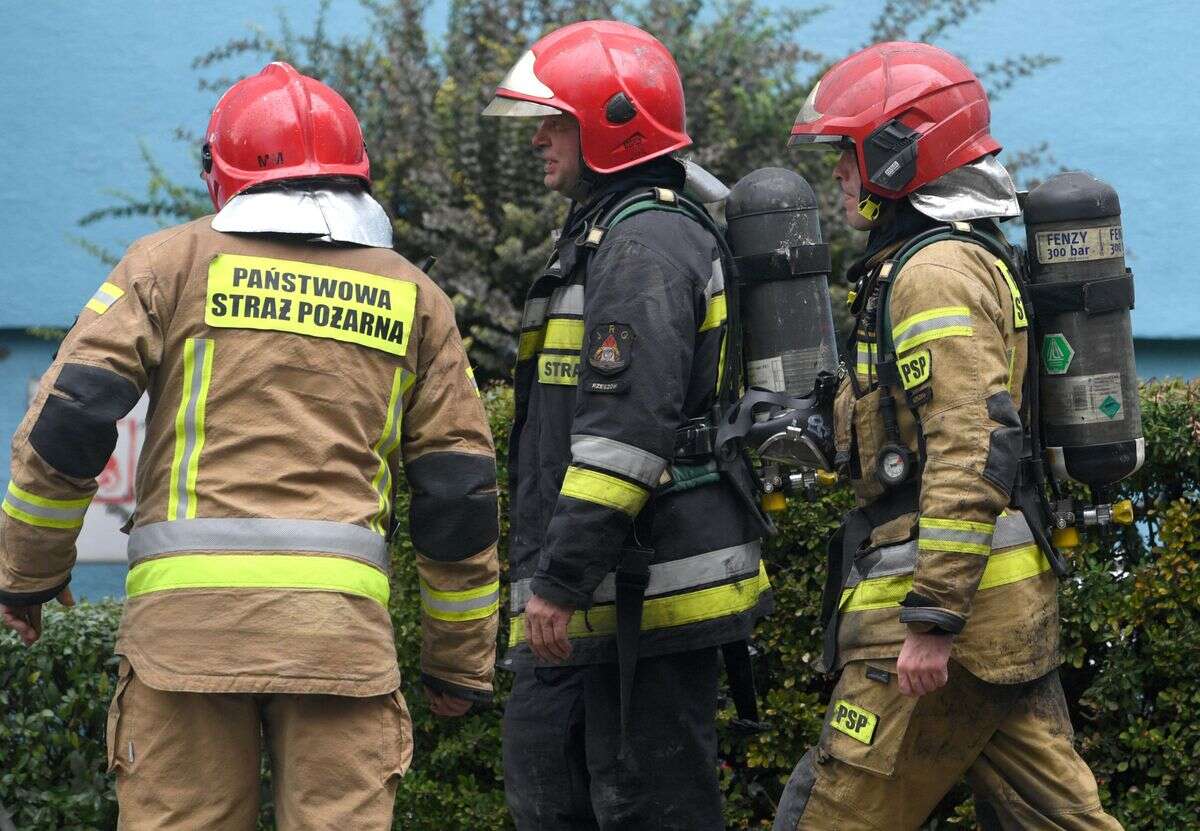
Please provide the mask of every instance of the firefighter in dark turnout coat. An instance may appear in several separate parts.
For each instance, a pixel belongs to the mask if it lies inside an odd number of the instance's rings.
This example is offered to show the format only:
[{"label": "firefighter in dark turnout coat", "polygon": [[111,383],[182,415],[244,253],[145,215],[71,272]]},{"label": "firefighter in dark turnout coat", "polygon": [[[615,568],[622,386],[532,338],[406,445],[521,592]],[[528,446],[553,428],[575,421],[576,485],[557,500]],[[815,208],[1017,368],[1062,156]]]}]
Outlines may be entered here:
[{"label": "firefighter in dark turnout coat", "polygon": [[[724,270],[717,239],[678,204],[685,169],[668,154],[691,143],[684,130],[682,90],[673,58],[657,40],[627,24],[600,21],[571,25],[542,39],[510,70],[484,114],[543,117],[532,142],[545,164],[545,183],[575,201],[547,270],[531,286],[523,317],[516,374],[516,413],[510,450],[512,625],[506,665],[517,673],[505,718],[505,780],[509,805],[519,828],[723,828],[717,782],[715,724],[719,645],[745,639],[770,600],[760,554],[758,518],[712,465],[683,465],[678,444],[690,420],[708,416],[715,403],[727,334]],[[631,702],[623,718],[619,688],[629,673],[618,668],[618,621],[627,571],[644,589]],[[581,66],[603,68],[582,78]]]}]

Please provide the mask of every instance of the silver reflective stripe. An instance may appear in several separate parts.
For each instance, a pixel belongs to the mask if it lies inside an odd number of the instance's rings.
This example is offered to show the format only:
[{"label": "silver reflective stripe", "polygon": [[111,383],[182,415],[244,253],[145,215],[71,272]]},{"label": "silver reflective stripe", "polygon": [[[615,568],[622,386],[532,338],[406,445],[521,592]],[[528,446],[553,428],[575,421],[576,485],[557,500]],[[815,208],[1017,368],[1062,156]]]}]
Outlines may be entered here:
[{"label": "silver reflective stripe", "polygon": [[930,331],[959,326],[972,327],[971,315],[945,315],[911,324],[902,331],[894,333],[893,338],[894,343],[899,344]]},{"label": "silver reflective stripe", "polygon": [[585,435],[572,435],[571,440],[571,449],[573,461],[617,473],[635,480],[649,487],[655,487],[667,465],[666,460],[639,448],[607,438]]},{"label": "silver reflective stripe", "polygon": [[40,506],[21,498],[13,490],[11,482],[3,500],[13,507],[32,516],[67,521],[82,521],[88,509],[87,505],[76,508],[56,508]]},{"label": "silver reflective stripe", "polygon": [[[715,584],[758,573],[762,547],[758,540],[747,543],[664,563],[652,564],[650,568],[650,579],[646,591],[646,597],[668,594],[701,586]],[[532,594],[531,587],[532,579],[517,580],[511,587],[510,606],[514,614],[521,613]],[[615,601],[615,574],[610,572],[593,593],[593,603],[610,603]]]},{"label": "silver reflective stripe", "polygon": [[[866,555],[858,560],[847,581],[846,588],[852,588],[864,579],[903,575],[911,573],[915,570],[918,548],[916,540],[883,547]],[[1025,518],[1020,512],[999,517],[991,541],[992,551],[1031,543],[1035,541]],[[929,529],[922,529],[921,534],[927,536]]]},{"label": "silver reflective stripe", "polygon": [[100,303],[107,307],[112,305],[120,296],[108,292],[102,287],[97,290],[91,299]]},{"label": "silver reflective stripe", "polygon": [[549,301],[549,297],[540,297],[528,301],[525,307],[521,324],[522,329],[530,329],[539,327],[543,324],[545,319],[547,306]]},{"label": "silver reflective stripe", "polygon": [[1001,549],[1033,542],[1034,538],[1024,514],[1016,513],[1000,516],[997,521],[995,532],[991,541],[991,546],[993,550]]},{"label": "silver reflective stripe", "polygon": [[548,315],[571,315],[582,316],[584,311],[584,289],[582,285],[575,284],[555,289],[551,295],[548,307]]},{"label": "silver reflective stripe", "polygon": [[993,533],[989,532],[969,531],[965,530],[931,527],[921,523],[920,530],[920,536],[922,540],[933,540],[981,546],[991,546]]},{"label": "silver reflective stripe", "polygon": [[131,566],[147,558],[158,555],[187,552],[231,552],[316,553],[338,555],[364,561],[385,571],[389,570],[388,544],[385,538],[369,528],[352,524],[321,520],[257,518],[195,518],[156,523],[134,528],[129,537],[127,555]]},{"label": "silver reflective stripe", "polygon": [[499,594],[499,589],[480,597],[462,600],[452,601],[438,598],[422,583],[420,590],[423,605],[429,610],[446,614],[456,614],[489,608],[498,602]]},{"label": "silver reflective stripe", "polygon": [[712,273],[709,281],[706,287],[705,293],[706,301],[711,300],[712,296],[724,290],[725,286],[724,281],[723,267],[720,258],[712,262]]}]

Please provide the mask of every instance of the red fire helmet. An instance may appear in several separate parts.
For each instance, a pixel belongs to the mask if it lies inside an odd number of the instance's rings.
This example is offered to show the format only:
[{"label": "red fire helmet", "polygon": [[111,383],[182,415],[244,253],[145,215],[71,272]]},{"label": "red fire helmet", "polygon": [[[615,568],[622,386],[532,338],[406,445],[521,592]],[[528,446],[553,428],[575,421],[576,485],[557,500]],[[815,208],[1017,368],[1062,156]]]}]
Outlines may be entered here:
[{"label": "red fire helmet", "polygon": [[834,65],[811,91],[795,121],[788,145],[855,150],[864,189],[891,200],[905,195],[953,170],[1002,148],[989,132],[990,111],[986,93],[976,76],[956,57],[937,47],[922,43],[888,42],[867,47]]},{"label": "red fire helmet", "polygon": [[360,125],[349,105],[338,93],[320,81],[303,75],[285,62],[273,62],[256,75],[237,82],[219,100],[211,115],[202,152],[202,173],[216,211],[221,209],[232,197],[252,186],[275,180],[335,176],[351,176],[370,184],[369,167]]},{"label": "red fire helmet", "polygon": [[510,70],[495,91],[495,96],[482,115],[530,117],[568,113],[579,122],[582,157],[589,168],[603,174],[619,171],[690,145],[692,141],[686,132],[685,106],[681,78],[673,57],[661,42],[641,29],[620,21],[584,21],[561,28],[538,40]]}]

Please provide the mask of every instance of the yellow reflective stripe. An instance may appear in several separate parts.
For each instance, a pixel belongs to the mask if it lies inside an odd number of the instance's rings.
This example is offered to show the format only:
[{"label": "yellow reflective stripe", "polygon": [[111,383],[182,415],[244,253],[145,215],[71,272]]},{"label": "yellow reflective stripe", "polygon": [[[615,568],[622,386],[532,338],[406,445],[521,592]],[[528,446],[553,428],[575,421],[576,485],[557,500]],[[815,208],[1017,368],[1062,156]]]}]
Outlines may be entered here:
[{"label": "yellow reflective stripe", "polygon": [[84,521],[82,516],[76,519],[68,519],[35,515],[14,505],[10,499],[6,497],[0,507],[8,516],[32,526],[59,529],[72,529],[81,527]]},{"label": "yellow reflective stripe", "polygon": [[1014,310],[1014,329],[1020,329],[1028,327],[1028,320],[1022,298],[1019,290],[1005,263],[1000,259],[996,259],[995,264],[1000,271],[1007,283],[1011,294]]},{"label": "yellow reflective stripe", "polygon": [[934,308],[907,318],[891,330],[897,354],[933,340],[951,336],[971,336],[973,332],[970,311],[966,306]]},{"label": "yellow reflective stripe", "polygon": [[869,342],[858,341],[856,351],[856,372],[860,375],[866,376],[870,374],[872,366],[875,362],[876,352],[876,344]]},{"label": "yellow reflective stripe", "polygon": [[131,598],[162,591],[211,588],[288,589],[337,592],[370,598],[386,607],[389,594],[389,578],[375,567],[347,558],[280,554],[233,555],[202,554],[163,557],[145,561],[131,568],[126,578],[126,595]]},{"label": "yellow reflective stripe", "polygon": [[541,353],[538,358],[538,382],[545,384],[572,386],[577,384],[580,367],[580,354],[570,354],[572,355]]},{"label": "yellow reflective stripe", "polygon": [[98,314],[103,314],[118,300],[125,294],[124,290],[106,280],[85,305],[86,308]]},{"label": "yellow reflective stripe", "polygon": [[926,550],[974,554],[986,556],[991,552],[995,525],[991,523],[921,517],[919,522],[920,532],[918,548]]},{"label": "yellow reflective stripe", "polygon": [[518,355],[518,360],[521,361],[531,359],[542,347],[542,343],[545,333],[545,327],[521,333],[519,340]]},{"label": "yellow reflective stripe", "polygon": [[[642,617],[642,631],[646,631],[684,625],[744,612],[754,607],[762,593],[771,586],[764,564],[760,562],[758,574],[733,583],[657,598],[647,598],[643,604]],[[616,634],[616,611],[613,605],[593,606],[586,614],[580,611],[573,614],[568,624],[568,638],[584,638]],[[526,641],[525,614],[512,619],[509,641],[511,647]]]},{"label": "yellow reflective stripe", "polygon": [[477,396],[481,396],[477,381],[476,382],[475,374],[472,367],[468,364],[466,368],[466,374],[469,381]]},{"label": "yellow reflective stripe", "polygon": [[[991,554],[988,558],[979,586],[980,591],[995,588],[1038,576],[1051,568],[1044,554],[1035,543],[1003,552]],[[839,605],[844,612],[865,611],[896,607],[912,588],[912,574],[866,580],[843,592]]]},{"label": "yellow reflective stripe", "polygon": [[1008,373],[1007,390],[1011,393],[1013,388],[1013,384],[1015,368],[1015,349],[1011,348],[1007,350],[1008,360]]},{"label": "yellow reflective stripe", "polygon": [[727,315],[727,308],[726,295],[722,293],[713,296],[709,301],[707,308],[705,317],[699,328],[698,332],[703,332],[718,327],[726,321]]},{"label": "yellow reflective stripe", "polygon": [[975,543],[949,540],[933,539],[922,537],[919,542],[919,548],[923,550],[956,553],[963,553],[988,556],[992,549],[990,543]]},{"label": "yellow reflective stripe", "polygon": [[924,528],[944,529],[974,532],[990,535],[994,532],[995,527],[994,523],[988,523],[960,520],[956,520],[922,517],[919,521],[919,527]]},{"label": "yellow reflective stripe", "polygon": [[196,486],[200,456],[205,442],[205,423],[206,401],[211,379],[215,342],[210,339],[189,338],[184,343],[183,390],[175,421],[176,434],[174,451],[170,474],[167,520],[196,517]]},{"label": "yellow reflective stripe", "polygon": [[11,481],[8,486],[8,491],[20,500],[40,507],[67,511],[81,508],[86,509],[92,501],[92,497],[87,497],[63,500],[39,496],[21,488]]},{"label": "yellow reflective stripe", "polygon": [[386,535],[391,512],[392,490],[392,474],[388,460],[400,444],[403,416],[403,395],[412,386],[416,376],[398,367],[394,373],[385,423],[379,439],[372,447],[372,451],[380,463],[372,481],[372,487],[377,494],[378,510],[371,520],[371,528],[381,535]]},{"label": "yellow reflective stripe", "polygon": [[550,319],[546,327],[543,348],[548,349],[572,349],[577,350],[582,348],[584,327],[582,319]]},{"label": "yellow reflective stripe", "polygon": [[420,584],[423,611],[430,617],[444,621],[459,622],[488,618],[499,610],[499,580],[495,581],[478,588],[454,591],[440,591],[434,589],[422,578]]},{"label": "yellow reflective stripe", "polygon": [[635,516],[647,501],[649,494],[647,489],[618,478],[596,471],[570,466],[567,470],[561,490],[562,495],[599,504]]},{"label": "yellow reflective stripe", "polygon": [[715,389],[715,393],[719,396],[723,380],[723,374],[726,356],[728,332],[722,333],[718,365],[718,371]]}]

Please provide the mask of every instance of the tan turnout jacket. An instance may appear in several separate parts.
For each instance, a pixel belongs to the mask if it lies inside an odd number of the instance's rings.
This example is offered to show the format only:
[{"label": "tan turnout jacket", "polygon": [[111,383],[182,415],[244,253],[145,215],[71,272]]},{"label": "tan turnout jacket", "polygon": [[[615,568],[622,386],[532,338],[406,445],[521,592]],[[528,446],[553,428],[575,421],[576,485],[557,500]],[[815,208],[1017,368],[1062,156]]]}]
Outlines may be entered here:
[{"label": "tan turnout jacket", "polygon": [[[894,277],[890,303],[890,326],[904,388],[893,389],[902,439],[917,454],[919,443],[906,392],[916,404],[924,434],[926,456],[920,480],[920,510],[873,528],[869,553],[859,559],[841,598],[838,661],[896,657],[909,626],[919,631],[934,626],[956,633],[953,657],[979,678],[999,684],[1036,679],[1058,665],[1059,621],[1055,578],[1045,557],[1034,543],[1023,515],[1007,506],[1021,448],[1020,413],[1022,382],[1027,369],[1027,324],[1016,288],[1003,266],[980,245],[949,239],[929,245],[913,256]],[[878,452],[887,443],[879,403],[882,390],[875,386],[875,337],[859,330],[854,368],[862,396],[844,379],[835,404],[835,438],[839,451],[849,454],[852,480],[860,506],[883,498],[886,489],[874,478]],[[876,269],[896,251],[881,252]]]},{"label": "tan turnout jacket", "polygon": [[114,423],[147,391],[151,401],[136,486],[137,510],[130,527],[127,599],[117,646],[144,682],[157,689],[198,692],[384,694],[398,687],[399,677],[388,607],[393,484],[403,468],[412,494],[409,524],[420,576],[423,678],[430,686],[468,698],[490,697],[498,605],[497,516],[493,446],[448,299],[423,273],[391,250],[311,243],[275,236],[218,233],[208,217],[146,237],[134,244],[84,309],[45,376],[13,443],[12,481],[0,517],[0,603],[45,602],[68,581],[75,558],[75,539],[115,439]]}]

